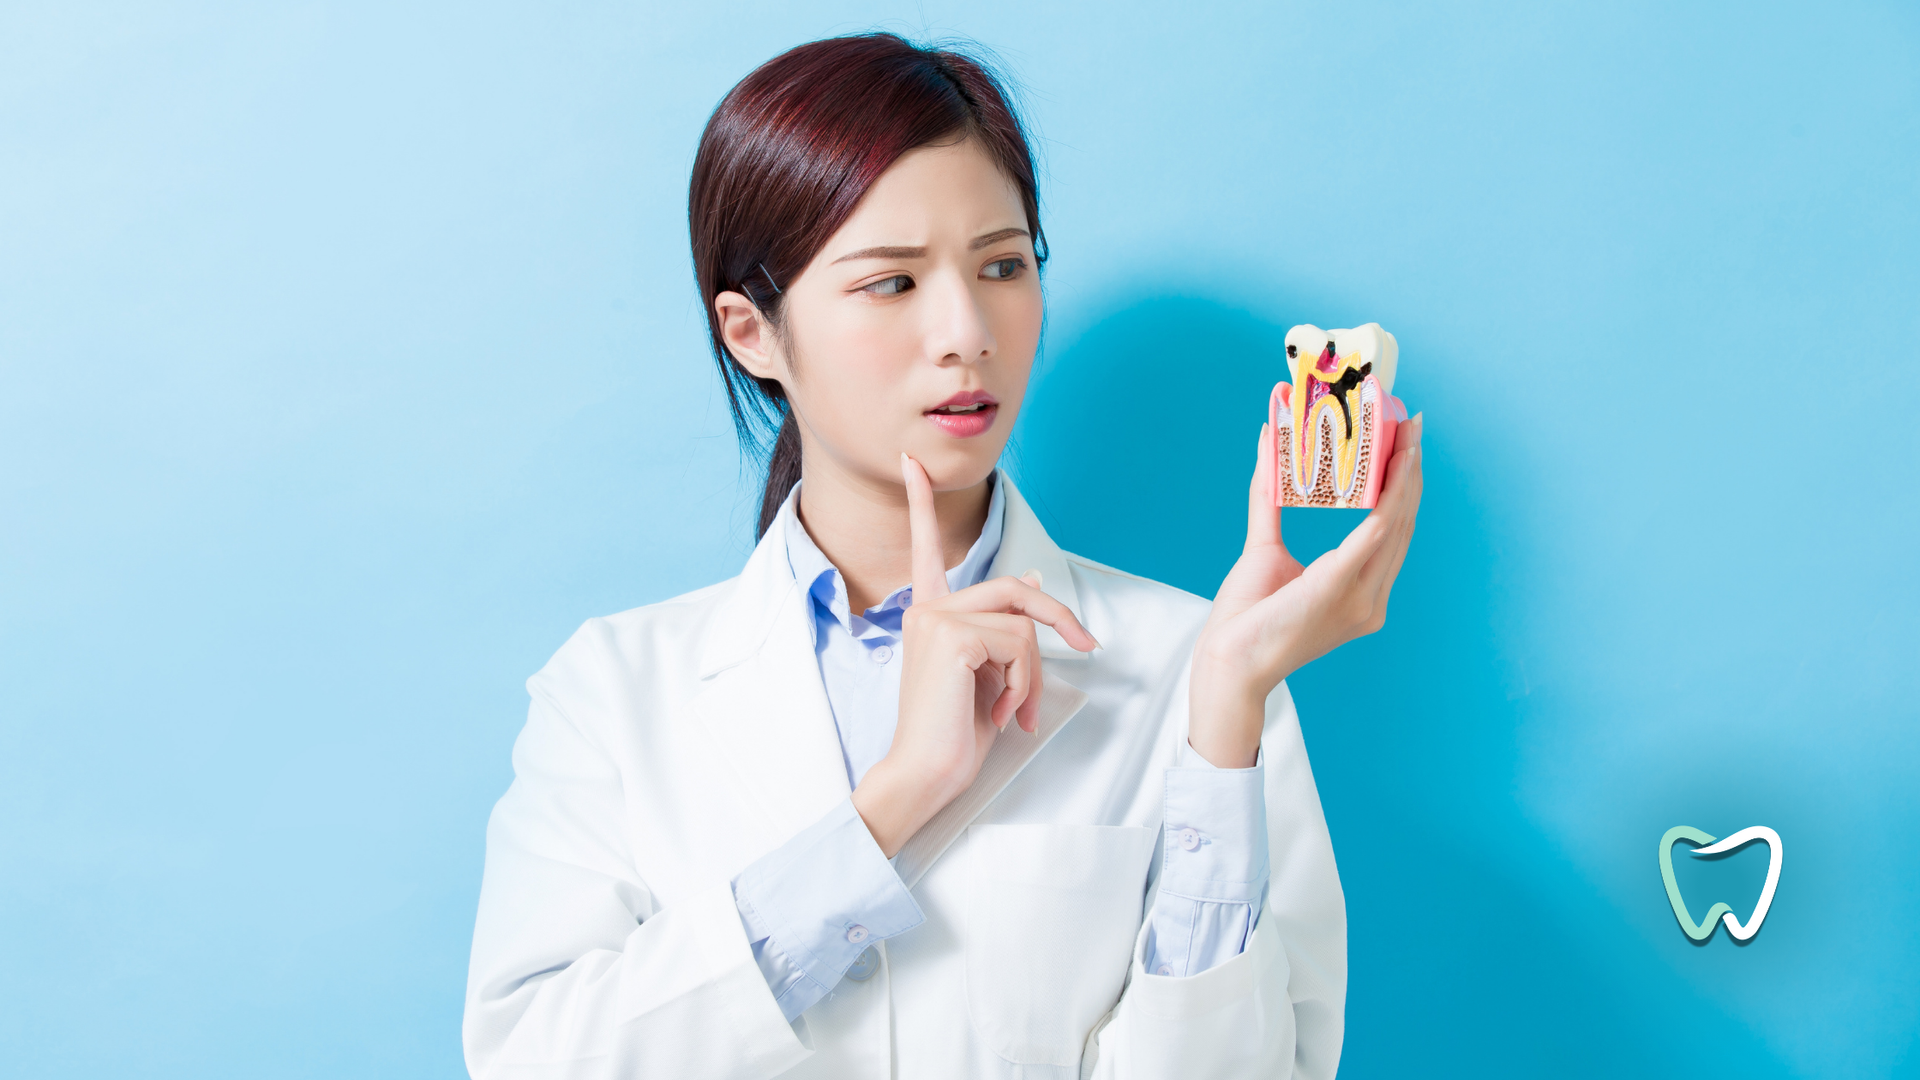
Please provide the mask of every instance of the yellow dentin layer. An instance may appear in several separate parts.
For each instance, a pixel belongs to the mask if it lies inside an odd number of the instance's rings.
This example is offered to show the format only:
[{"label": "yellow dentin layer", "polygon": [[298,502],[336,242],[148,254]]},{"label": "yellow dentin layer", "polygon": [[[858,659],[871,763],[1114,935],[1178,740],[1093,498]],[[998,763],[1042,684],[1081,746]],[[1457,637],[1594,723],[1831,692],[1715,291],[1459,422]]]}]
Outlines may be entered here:
[{"label": "yellow dentin layer", "polygon": [[[1322,414],[1329,410],[1334,412],[1332,423],[1335,451],[1335,480],[1340,491],[1347,491],[1352,483],[1360,438],[1359,386],[1345,392],[1347,414],[1341,414],[1340,393],[1331,388],[1350,370],[1358,370],[1363,364],[1358,351],[1338,360],[1333,372],[1316,371],[1317,359],[1310,361],[1303,358],[1290,396],[1293,417],[1294,469],[1300,490],[1304,490],[1312,483],[1313,449],[1317,446]],[[1328,383],[1328,391],[1308,408],[1309,391],[1314,382]],[[1352,437],[1348,436],[1347,415],[1352,417]]]}]

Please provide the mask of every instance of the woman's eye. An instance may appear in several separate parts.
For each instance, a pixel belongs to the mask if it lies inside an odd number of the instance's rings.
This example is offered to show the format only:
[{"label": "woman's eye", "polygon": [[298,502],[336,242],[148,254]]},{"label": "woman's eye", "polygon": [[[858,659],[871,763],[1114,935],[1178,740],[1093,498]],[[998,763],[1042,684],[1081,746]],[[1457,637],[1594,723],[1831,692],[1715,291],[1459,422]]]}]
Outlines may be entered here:
[{"label": "woman's eye", "polygon": [[910,276],[902,274],[891,277],[875,282],[863,287],[863,291],[882,296],[892,296],[901,294],[913,288],[914,284]]},{"label": "woman's eye", "polygon": [[983,271],[983,276],[992,279],[1007,279],[1016,276],[1025,266],[1024,259],[1017,257],[1010,257],[987,264]]}]

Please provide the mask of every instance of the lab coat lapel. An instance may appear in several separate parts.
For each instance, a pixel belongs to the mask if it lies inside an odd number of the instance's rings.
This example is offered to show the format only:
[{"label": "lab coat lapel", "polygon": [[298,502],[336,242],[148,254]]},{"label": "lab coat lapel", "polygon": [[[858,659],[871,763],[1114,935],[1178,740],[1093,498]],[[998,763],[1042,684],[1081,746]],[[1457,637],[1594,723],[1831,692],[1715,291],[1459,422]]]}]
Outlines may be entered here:
[{"label": "lab coat lapel", "polygon": [[784,527],[778,523],[764,536],[704,630],[699,655],[702,687],[692,702],[692,712],[721,743],[722,756],[737,772],[749,797],[759,804],[782,839],[815,821],[850,793],[840,744],[814,652],[812,618],[808,596],[794,579],[787,561]]},{"label": "lab coat lapel", "polygon": [[[1085,663],[1085,655],[1073,649],[1051,627],[1037,626],[1043,659],[1044,687],[1038,711],[1036,733],[1031,736],[1011,724],[996,737],[973,784],[940,812],[899,850],[894,861],[896,871],[908,888],[912,888],[972,822],[1083,707],[1089,696],[1063,677]],[[1032,568],[1041,571],[1042,589],[1081,617],[1078,595],[1065,556],[1053,542],[1004,472],[998,478],[1005,487],[1005,522],[1001,545],[989,576],[1017,576]]]}]

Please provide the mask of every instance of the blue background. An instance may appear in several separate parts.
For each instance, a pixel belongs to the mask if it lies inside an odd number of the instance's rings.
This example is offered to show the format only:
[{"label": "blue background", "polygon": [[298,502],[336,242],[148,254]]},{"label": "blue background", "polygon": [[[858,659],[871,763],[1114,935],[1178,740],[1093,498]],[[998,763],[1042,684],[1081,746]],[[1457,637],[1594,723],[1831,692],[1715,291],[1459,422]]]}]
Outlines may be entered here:
[{"label": "blue background", "polygon": [[[583,618],[657,600],[732,574],[749,550],[753,480],[736,453],[689,278],[685,178],[706,113],[752,65],[803,39],[875,26],[985,41],[1023,85],[1046,172],[1050,310],[1042,369],[1009,461],[1059,541],[1092,557],[1209,594],[1237,548],[1246,470],[1287,325],[1383,322],[1402,343],[1401,396],[1428,415],[1427,501],[1387,628],[1293,679],[1347,889],[1352,935],[1345,1076],[1920,1076],[1920,582],[1915,571],[1920,224],[1920,18],[1910,3],[1325,5],[763,4],[717,5],[9,4],[0,9],[0,971],[0,1058],[9,1077],[452,1077],[485,814],[506,784],[528,676]],[[1717,834],[1770,824],[1790,848],[1774,912],[1751,945],[1685,940],[1661,892],[1654,841],[1682,822]],[[1680,866],[1698,915],[1719,894],[1745,913],[1765,862],[1759,847],[1716,866]],[[1292,511],[1285,527],[1304,555],[1334,544],[1353,516]]]}]

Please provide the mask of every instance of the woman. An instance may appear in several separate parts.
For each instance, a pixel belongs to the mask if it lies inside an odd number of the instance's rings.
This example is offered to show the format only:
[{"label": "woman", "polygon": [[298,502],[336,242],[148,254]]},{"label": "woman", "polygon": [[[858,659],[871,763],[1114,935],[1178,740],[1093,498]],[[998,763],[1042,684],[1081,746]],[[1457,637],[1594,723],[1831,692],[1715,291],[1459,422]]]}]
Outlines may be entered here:
[{"label": "woman", "polygon": [[1250,485],[1247,547],[1212,603],[1059,551],[996,463],[1023,399],[1042,324],[1042,240],[1032,162],[1021,128],[993,78],[968,58],[876,35],[809,43],[769,62],[733,89],[708,123],[692,174],[690,214],[695,271],[743,437],[758,414],[780,417],[755,550],[738,578],[663,603],[588,622],[530,682],[531,716],[514,749],[515,781],[492,816],[463,1033],[474,1076],[675,1077],[1327,1077],[1338,1065],[1345,980],[1345,913],[1328,834],[1283,676],[1342,642],[1380,627],[1420,498],[1419,419],[1407,427],[1380,506],[1339,548],[1303,569],[1282,546],[1263,450]]}]

